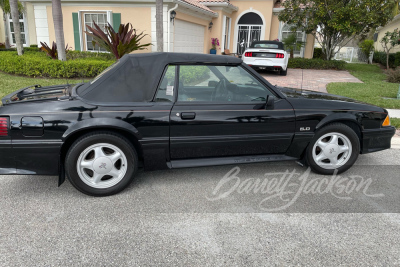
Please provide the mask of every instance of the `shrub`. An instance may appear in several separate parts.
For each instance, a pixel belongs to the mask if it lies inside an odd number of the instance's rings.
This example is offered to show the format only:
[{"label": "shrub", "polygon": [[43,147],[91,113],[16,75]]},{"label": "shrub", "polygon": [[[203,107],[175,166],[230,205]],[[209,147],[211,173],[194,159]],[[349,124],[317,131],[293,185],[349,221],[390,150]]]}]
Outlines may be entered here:
[{"label": "shrub", "polygon": [[374,41],[372,40],[367,39],[365,40],[359,44],[359,47],[364,55],[368,58],[369,58],[371,52],[374,51]]},{"label": "shrub", "polygon": [[314,52],[313,57],[315,59],[324,59],[326,58],[324,54],[323,53],[322,48],[314,48]]},{"label": "shrub", "polygon": [[34,77],[66,78],[73,78],[94,77],[116,61],[105,60],[81,59],[65,61],[53,60],[47,57],[45,53],[26,51],[23,56],[18,56],[16,52],[12,51],[0,52],[0,70],[12,74]]},{"label": "shrub", "polygon": [[387,73],[387,81],[391,83],[400,83],[400,68],[396,68],[395,70],[389,69],[391,70],[387,70],[386,75]]},{"label": "shrub", "polygon": [[142,33],[137,33],[136,31],[130,23],[124,24],[120,24],[119,27],[118,32],[115,32],[113,28],[109,23],[105,27],[105,31],[98,26],[94,21],[93,24],[94,28],[87,25],[86,26],[88,30],[84,32],[94,38],[92,42],[93,46],[97,45],[106,50],[114,55],[116,59],[120,59],[124,55],[136,50],[142,50],[146,47],[152,45],[151,43],[144,44],[140,44],[140,42],[147,34]]},{"label": "shrub", "polygon": [[38,45],[37,44],[33,44],[29,46],[32,48],[38,48]]},{"label": "shrub", "polygon": [[289,59],[289,61],[288,68],[313,69],[327,70],[329,69],[336,70],[341,70],[345,69],[345,65],[348,64],[344,61],[332,60],[329,61],[320,59],[312,59],[298,58]]},{"label": "shrub", "polygon": [[[393,53],[389,54],[389,67],[391,68],[395,68],[399,66],[400,66],[400,52],[396,52],[398,53]],[[375,51],[373,57],[373,61],[374,63],[378,63],[386,67],[386,54],[385,52],[381,52]]]},{"label": "shrub", "polygon": [[67,53],[67,60],[84,59],[90,58],[91,59],[110,60],[115,60],[115,56],[113,54],[109,53],[94,52],[80,51],[68,50]]}]

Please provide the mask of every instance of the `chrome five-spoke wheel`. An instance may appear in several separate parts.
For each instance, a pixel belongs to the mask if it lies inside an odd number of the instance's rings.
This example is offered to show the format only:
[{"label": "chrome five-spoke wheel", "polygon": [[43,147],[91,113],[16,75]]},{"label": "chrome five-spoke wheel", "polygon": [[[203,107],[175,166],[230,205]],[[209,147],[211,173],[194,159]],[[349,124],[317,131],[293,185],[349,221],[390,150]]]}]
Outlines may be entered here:
[{"label": "chrome five-spoke wheel", "polygon": [[316,164],[326,169],[337,169],[347,163],[352,153],[352,145],[349,139],[343,134],[334,132],[323,135],[318,140],[314,145],[312,153],[313,158]]}]

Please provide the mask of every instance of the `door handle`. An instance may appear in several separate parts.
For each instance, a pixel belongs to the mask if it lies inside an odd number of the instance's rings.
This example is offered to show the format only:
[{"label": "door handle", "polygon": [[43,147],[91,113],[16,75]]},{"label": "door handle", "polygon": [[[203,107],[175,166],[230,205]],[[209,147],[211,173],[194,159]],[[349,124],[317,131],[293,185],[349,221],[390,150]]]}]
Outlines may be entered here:
[{"label": "door handle", "polygon": [[181,119],[186,120],[195,119],[196,113],[192,112],[182,112],[181,115]]}]

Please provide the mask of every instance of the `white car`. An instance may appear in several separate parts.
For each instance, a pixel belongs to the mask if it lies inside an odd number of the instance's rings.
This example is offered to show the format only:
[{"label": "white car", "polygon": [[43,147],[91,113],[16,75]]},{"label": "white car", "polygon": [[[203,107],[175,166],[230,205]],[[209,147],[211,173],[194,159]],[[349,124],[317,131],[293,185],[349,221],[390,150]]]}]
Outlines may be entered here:
[{"label": "white car", "polygon": [[284,46],[282,42],[274,41],[254,41],[245,51],[242,56],[243,62],[257,70],[271,70],[279,72],[283,76],[287,76],[287,69],[288,65],[289,57],[288,53],[284,50]]}]

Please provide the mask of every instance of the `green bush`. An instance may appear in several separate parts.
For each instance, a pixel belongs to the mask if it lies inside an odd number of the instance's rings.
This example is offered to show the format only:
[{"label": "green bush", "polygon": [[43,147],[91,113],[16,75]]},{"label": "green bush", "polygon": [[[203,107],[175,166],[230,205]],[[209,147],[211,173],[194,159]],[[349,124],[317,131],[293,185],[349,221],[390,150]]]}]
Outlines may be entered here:
[{"label": "green bush", "polygon": [[22,75],[26,76],[35,77],[66,78],[73,78],[94,77],[116,61],[113,60],[101,60],[88,58],[84,59],[69,60],[64,62],[57,60],[53,60],[44,53],[38,52],[26,51],[23,56],[18,56],[16,52],[10,51],[0,53],[0,70],[10,74]]},{"label": "green bush", "polygon": [[315,59],[325,59],[325,55],[323,53],[322,48],[314,48],[314,52],[313,57]]},{"label": "green bush", "polygon": [[115,60],[115,56],[113,54],[109,53],[104,53],[81,51],[68,50],[67,53],[67,60],[84,59],[90,58],[91,59],[111,60]]},{"label": "green bush", "polygon": [[[389,56],[389,64],[390,68],[395,68],[399,66],[400,66],[400,52],[396,52],[398,53],[390,53]],[[374,52],[373,61],[374,63],[378,63],[386,67],[386,53],[384,52]]]},{"label": "green bush", "polygon": [[332,60],[329,61],[320,59],[312,59],[298,58],[289,59],[289,61],[288,68],[313,69],[327,70],[329,69],[336,70],[341,70],[345,69],[345,65],[348,64],[344,61]]},{"label": "green bush", "polygon": [[37,44],[33,44],[29,46],[32,48],[38,48],[38,45]]}]

